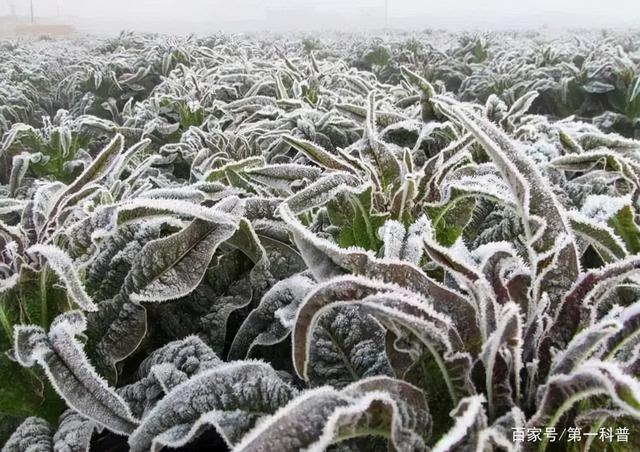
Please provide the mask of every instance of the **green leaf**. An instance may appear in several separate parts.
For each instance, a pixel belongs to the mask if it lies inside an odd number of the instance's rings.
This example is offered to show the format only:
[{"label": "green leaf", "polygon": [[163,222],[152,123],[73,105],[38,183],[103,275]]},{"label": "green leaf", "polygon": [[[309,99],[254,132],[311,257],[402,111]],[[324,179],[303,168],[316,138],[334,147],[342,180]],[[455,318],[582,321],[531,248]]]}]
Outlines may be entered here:
[{"label": "green leaf", "polygon": [[4,353],[8,349],[4,349],[0,355],[0,413],[18,417],[23,417],[33,415],[38,415],[42,416],[45,409],[44,383],[36,377],[35,373],[31,372],[12,360]]},{"label": "green leaf", "polygon": [[471,219],[476,205],[476,199],[472,196],[467,196],[463,191],[457,191],[455,195],[452,193],[450,200],[443,205],[426,206],[425,209],[427,214],[432,221],[436,239],[442,246],[452,246],[462,234],[465,228]]},{"label": "green leaf", "polygon": [[599,223],[577,212],[570,212],[568,216],[571,226],[574,232],[585,239],[593,246],[605,262],[609,263],[618,259],[622,259],[628,254],[625,245],[615,233],[612,228],[603,223]]},{"label": "green leaf", "polygon": [[420,100],[422,115],[422,120],[425,122],[432,120],[435,114],[433,105],[431,100],[435,94],[435,91],[432,85],[426,80],[424,78],[405,67],[401,67],[401,71],[404,78],[412,85],[419,89],[420,95]]},{"label": "green leaf", "polygon": [[340,232],[338,242],[341,247],[346,248],[357,246],[368,250],[377,251],[383,245],[376,232],[384,225],[389,214],[377,214],[372,211],[372,189],[369,185],[365,190],[360,193],[345,190],[339,193],[327,203],[327,210],[332,226],[339,228]]},{"label": "green leaf", "polygon": [[634,220],[635,212],[631,205],[626,205],[621,209],[612,217],[608,221],[608,225],[613,228],[614,232],[622,239],[625,244],[628,251],[633,254],[640,253],[640,229]]},{"label": "green leaf", "polygon": [[71,308],[66,291],[55,284],[57,280],[54,273],[46,267],[38,271],[27,265],[23,265],[20,271],[17,288],[13,294],[8,294],[9,298],[6,303],[13,303],[20,308],[19,316],[14,318],[13,323],[30,323],[39,325],[46,328],[55,316]]}]

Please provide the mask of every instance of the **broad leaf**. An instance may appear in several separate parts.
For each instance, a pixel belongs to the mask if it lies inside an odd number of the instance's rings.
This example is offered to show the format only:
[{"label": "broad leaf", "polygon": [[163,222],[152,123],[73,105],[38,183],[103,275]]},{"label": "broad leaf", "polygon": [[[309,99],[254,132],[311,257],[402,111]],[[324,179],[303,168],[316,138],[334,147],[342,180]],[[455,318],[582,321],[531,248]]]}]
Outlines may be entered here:
[{"label": "broad leaf", "polygon": [[144,418],[141,424],[129,437],[129,444],[132,451],[159,450],[162,446],[177,447],[187,444],[209,426],[213,427],[223,438],[227,444],[231,446],[262,417],[274,413],[280,406],[284,405],[297,393],[292,387],[282,381],[268,365],[259,362],[243,361],[220,365],[200,373],[173,388]]},{"label": "broad leaf", "polygon": [[79,311],[71,311],[56,318],[47,333],[41,328],[33,326],[15,326],[15,355],[20,364],[29,367],[36,363],[43,367],[49,379],[58,393],[69,406],[100,425],[104,426],[117,433],[127,434],[134,430],[137,424],[124,400],[96,373],[85,355],[81,344],[74,336],[86,330],[86,321]]}]

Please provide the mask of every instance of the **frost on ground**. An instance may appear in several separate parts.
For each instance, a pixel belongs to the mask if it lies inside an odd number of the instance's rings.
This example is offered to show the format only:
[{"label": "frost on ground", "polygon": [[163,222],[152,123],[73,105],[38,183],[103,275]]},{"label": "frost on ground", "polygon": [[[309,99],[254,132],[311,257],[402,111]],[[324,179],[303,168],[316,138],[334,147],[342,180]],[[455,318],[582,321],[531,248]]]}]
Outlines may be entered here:
[{"label": "frost on ground", "polygon": [[411,35],[298,37],[252,36],[170,37],[127,34],[104,40],[0,42],[0,411],[2,451],[213,450],[254,451],[408,451],[545,450],[556,437],[522,442],[514,432],[583,432],[582,442],[554,444],[562,450],[605,450],[601,431],[629,437],[614,450],[640,450],[640,188],[640,35],[591,33],[557,36],[522,34],[455,35],[435,32]]}]

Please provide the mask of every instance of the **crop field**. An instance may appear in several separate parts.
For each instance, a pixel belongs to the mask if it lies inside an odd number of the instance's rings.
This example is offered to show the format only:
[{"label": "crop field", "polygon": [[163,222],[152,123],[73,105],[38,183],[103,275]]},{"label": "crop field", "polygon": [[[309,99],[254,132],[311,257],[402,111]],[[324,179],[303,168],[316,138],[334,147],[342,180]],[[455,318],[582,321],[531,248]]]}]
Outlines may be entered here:
[{"label": "crop field", "polygon": [[640,34],[607,32],[458,34],[436,31],[417,33],[181,37],[124,33],[114,38],[0,40],[0,442],[3,452],[158,451],[338,452],[491,451],[640,451]]}]

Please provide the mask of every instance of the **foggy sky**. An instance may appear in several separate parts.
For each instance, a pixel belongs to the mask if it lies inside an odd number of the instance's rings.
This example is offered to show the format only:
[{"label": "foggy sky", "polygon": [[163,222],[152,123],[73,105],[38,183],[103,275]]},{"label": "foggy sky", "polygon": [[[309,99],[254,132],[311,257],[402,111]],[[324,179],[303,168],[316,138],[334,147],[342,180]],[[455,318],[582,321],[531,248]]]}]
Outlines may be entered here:
[{"label": "foggy sky", "polygon": [[[101,33],[118,31],[123,29],[180,33],[203,33],[221,30],[230,31],[270,30],[275,31],[331,29],[365,30],[385,27],[385,0],[120,0],[33,0],[36,18],[72,22],[82,31]],[[581,27],[640,28],[640,0],[438,0],[388,0],[388,14],[386,24],[392,28],[414,29],[437,28],[464,29],[503,29],[548,27],[555,28]],[[0,15],[8,14],[12,4],[18,15],[29,15],[29,0],[0,0]]]}]

